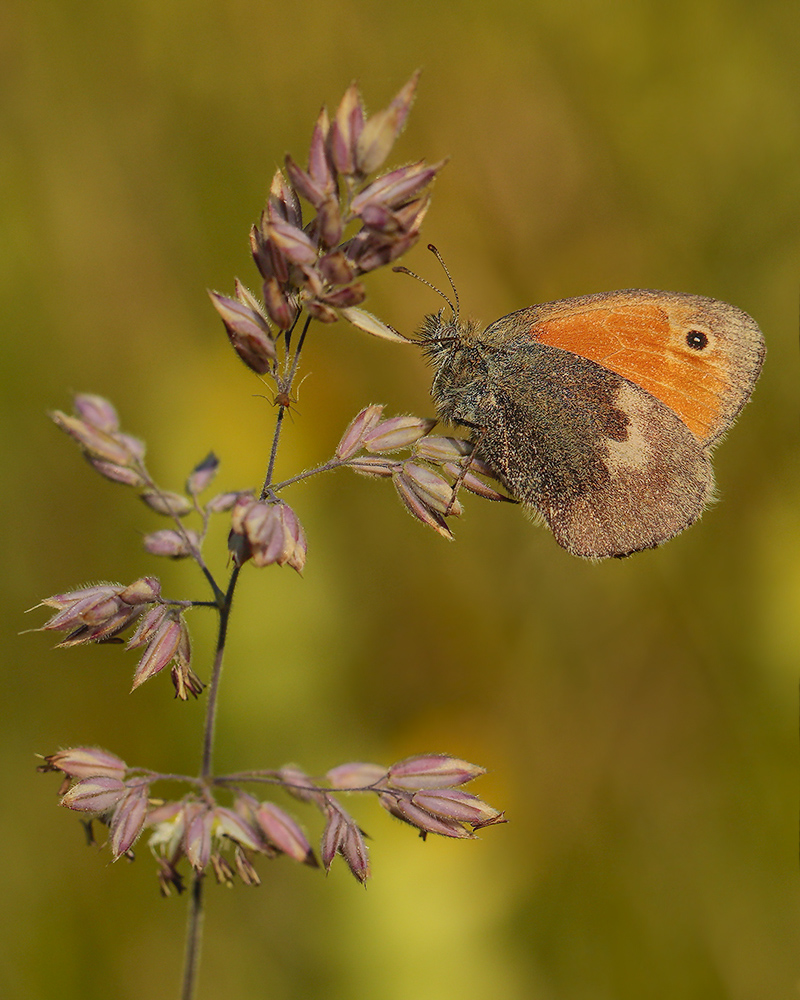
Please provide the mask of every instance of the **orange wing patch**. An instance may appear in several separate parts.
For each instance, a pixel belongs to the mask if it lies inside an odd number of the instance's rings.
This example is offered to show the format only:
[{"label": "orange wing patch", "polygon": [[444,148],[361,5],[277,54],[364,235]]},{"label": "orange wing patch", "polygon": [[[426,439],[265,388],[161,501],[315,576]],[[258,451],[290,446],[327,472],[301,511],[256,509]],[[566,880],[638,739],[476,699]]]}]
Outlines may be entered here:
[{"label": "orange wing patch", "polygon": [[538,342],[566,350],[595,362],[638,385],[672,409],[701,441],[708,436],[709,429],[717,425],[730,384],[729,360],[716,347],[715,339],[707,329],[709,344],[703,351],[695,351],[685,343],[686,327],[673,322],[665,309],[649,303],[594,308],[536,323],[531,327],[531,334]]}]

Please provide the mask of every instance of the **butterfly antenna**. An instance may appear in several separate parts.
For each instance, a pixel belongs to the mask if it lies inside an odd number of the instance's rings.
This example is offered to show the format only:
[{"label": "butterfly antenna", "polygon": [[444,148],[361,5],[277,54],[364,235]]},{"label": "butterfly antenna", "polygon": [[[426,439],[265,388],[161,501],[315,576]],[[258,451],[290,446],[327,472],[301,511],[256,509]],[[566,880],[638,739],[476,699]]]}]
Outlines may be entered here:
[{"label": "butterfly antenna", "polygon": [[[454,319],[458,319],[460,311],[460,306],[458,292],[448,268],[440,252],[436,246],[432,244],[428,244],[427,249],[432,252],[440,264],[446,275],[451,286],[455,300]],[[453,308],[451,304],[451,309]]]},{"label": "butterfly antenna", "polygon": [[448,305],[455,316],[457,316],[457,311],[453,304],[443,291],[426,279],[402,265],[393,267],[393,271],[399,273],[404,273],[414,278],[427,286],[443,298]]}]

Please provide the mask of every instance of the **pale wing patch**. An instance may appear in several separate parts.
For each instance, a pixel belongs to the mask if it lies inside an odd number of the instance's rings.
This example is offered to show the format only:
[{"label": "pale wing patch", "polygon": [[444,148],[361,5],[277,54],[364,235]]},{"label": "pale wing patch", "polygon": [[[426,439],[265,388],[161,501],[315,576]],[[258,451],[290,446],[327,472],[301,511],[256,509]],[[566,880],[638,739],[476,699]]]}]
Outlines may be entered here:
[{"label": "pale wing patch", "polygon": [[628,437],[624,443],[606,439],[606,462],[610,475],[605,483],[585,494],[544,505],[543,511],[559,543],[576,555],[592,558],[626,555],[639,550],[654,547],[671,538],[695,521],[713,494],[713,476],[707,452],[675,413],[645,392],[624,382],[620,387],[617,403],[629,416]]},{"label": "pale wing patch", "polygon": [[641,468],[647,465],[653,449],[652,443],[646,439],[643,429],[650,407],[644,404],[642,393],[626,383],[621,383],[615,405],[629,417],[628,436],[625,441],[617,441],[610,438],[606,439],[607,454],[605,463],[611,476],[619,475],[623,470],[631,468]]}]

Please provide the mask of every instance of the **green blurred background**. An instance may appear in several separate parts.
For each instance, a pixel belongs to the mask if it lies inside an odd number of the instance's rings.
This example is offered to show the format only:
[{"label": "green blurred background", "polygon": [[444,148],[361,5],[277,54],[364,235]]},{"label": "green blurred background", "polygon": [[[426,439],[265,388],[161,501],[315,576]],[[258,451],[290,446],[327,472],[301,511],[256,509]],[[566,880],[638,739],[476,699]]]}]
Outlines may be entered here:
[{"label": "green blurred background", "polygon": [[[800,62],[798,7],[783,0],[663,0],[419,3],[130,0],[34,3],[6,0],[0,35],[3,493],[4,791],[0,991],[10,998],[175,998],[181,969],[185,902],[160,899],[146,846],[133,866],[86,848],[76,819],[55,807],[56,777],[36,777],[34,753],[87,742],[111,747],[130,761],[166,770],[196,769],[202,704],[176,705],[165,677],[128,696],[135,655],[112,647],[51,652],[50,636],[17,634],[42,622],[42,611],[22,615],[43,596],[91,581],[160,573],[170,596],[207,596],[191,566],[158,563],[141,552],[140,533],[160,525],[124,490],[95,477],[43,414],[83,390],[112,397],[128,430],[148,439],[153,472],[173,489],[210,447],[222,457],[221,487],[251,486],[263,473],[273,411],[256,380],[233,358],[204,289],[255,281],[246,236],[286,150],[302,161],[320,104],[334,106],[353,77],[375,111],[421,66],[420,94],[394,160],[452,158],[438,181],[424,236],[444,251],[466,311],[486,322],[536,301],[629,286],[677,289],[730,300],[759,319],[769,345],[766,366],[752,402],[716,457],[721,502],[693,529],[658,551],[595,566],[571,558],[517,509],[472,499],[452,545],[407,518],[388,486],[341,474],[312,481],[290,495],[311,540],[306,573],[245,571],[233,624],[219,725],[219,769],[300,763],[314,774],[347,760],[391,761],[420,750],[444,750],[484,764],[490,772],[475,788],[512,820],[473,842],[422,841],[367,800],[351,806],[371,836],[374,879],[364,893],[338,862],[328,878],[282,861],[261,864],[262,888],[210,889],[200,997],[430,1000],[461,994],[539,1000],[781,999],[798,996],[798,682],[800,539],[797,520]],[[342,325],[315,330],[278,472],[289,474],[328,456],[346,422],[366,403],[383,401],[391,412],[431,413],[428,370],[414,350],[380,343]],[[440,304],[429,290],[387,270],[370,277],[370,308],[405,332]],[[441,283],[423,242],[404,262]],[[198,611],[193,623],[199,665],[212,633]],[[319,820],[297,809],[315,839]]]}]

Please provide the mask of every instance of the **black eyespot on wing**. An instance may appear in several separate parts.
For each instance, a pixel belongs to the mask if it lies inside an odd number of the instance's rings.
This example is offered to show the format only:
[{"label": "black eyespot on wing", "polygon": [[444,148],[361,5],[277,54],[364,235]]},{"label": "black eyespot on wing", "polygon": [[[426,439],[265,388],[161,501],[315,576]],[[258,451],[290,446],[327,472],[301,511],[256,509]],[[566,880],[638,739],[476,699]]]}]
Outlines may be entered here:
[{"label": "black eyespot on wing", "polygon": [[704,350],[708,344],[709,340],[708,335],[702,331],[694,329],[687,332],[685,340],[688,346],[693,350],[700,351]]}]

